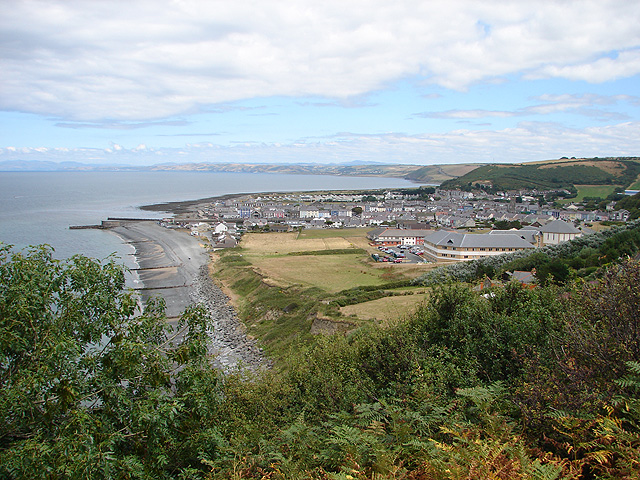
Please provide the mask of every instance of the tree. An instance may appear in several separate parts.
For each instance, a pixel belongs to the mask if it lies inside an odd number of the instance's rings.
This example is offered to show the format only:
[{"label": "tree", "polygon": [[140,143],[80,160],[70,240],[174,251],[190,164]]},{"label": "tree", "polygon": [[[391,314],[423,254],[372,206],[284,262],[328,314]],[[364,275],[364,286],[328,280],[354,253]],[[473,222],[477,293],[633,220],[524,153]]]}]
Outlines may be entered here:
[{"label": "tree", "polygon": [[[123,268],[112,259],[100,262],[78,255],[64,262],[53,259],[49,247],[32,248],[25,253],[12,253],[8,246],[0,246],[0,418],[0,478],[77,478],[106,477],[167,478],[167,472],[200,472],[207,457],[213,456],[220,441],[215,430],[200,413],[215,403],[218,380],[216,371],[211,368],[208,347],[209,320],[200,306],[188,309],[181,318],[177,329],[167,325],[162,301],[151,301],[142,313],[132,292],[124,290],[125,280]],[[192,434],[196,426],[205,436],[197,437]]]},{"label": "tree", "polygon": [[353,207],[351,210],[354,215],[359,216],[363,213],[363,208],[359,206],[355,206],[357,207]]}]

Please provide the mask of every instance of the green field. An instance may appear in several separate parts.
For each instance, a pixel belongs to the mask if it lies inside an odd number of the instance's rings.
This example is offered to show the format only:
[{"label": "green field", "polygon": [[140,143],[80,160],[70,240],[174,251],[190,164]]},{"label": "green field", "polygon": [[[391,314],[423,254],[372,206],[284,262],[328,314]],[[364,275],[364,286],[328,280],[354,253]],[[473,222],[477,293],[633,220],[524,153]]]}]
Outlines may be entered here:
[{"label": "green field", "polygon": [[[363,250],[376,251],[367,244],[366,229],[316,229],[295,233],[250,234],[244,235],[241,245],[243,256],[263,278],[268,283],[285,287],[295,285],[306,287],[315,287],[329,293],[334,293],[347,289],[363,286],[379,285],[398,277],[417,276],[424,271],[421,265],[384,265],[373,262],[367,252],[363,254]],[[341,251],[341,254],[323,255],[311,255],[315,251],[326,251],[329,250]],[[303,255],[290,255],[301,251]],[[354,253],[348,253],[352,249]]]},{"label": "green field", "polygon": [[371,319],[380,322],[390,322],[392,323],[413,313],[426,299],[426,289],[422,288],[414,288],[412,289],[398,289],[398,293],[404,293],[403,295],[386,297],[366,302],[345,306],[340,309],[343,315],[348,316],[353,315],[361,319]]},{"label": "green field", "polygon": [[617,185],[576,185],[578,192],[577,197],[563,200],[559,203],[569,204],[570,203],[575,203],[583,201],[585,197],[598,197],[604,199],[609,195],[614,192],[615,188],[620,187]]},{"label": "green field", "polygon": [[[272,358],[285,358],[288,350],[298,344],[313,342],[314,332],[350,329],[373,322],[392,322],[412,311],[424,298],[424,294],[414,293],[425,289],[407,288],[407,282],[433,268],[433,264],[399,264],[375,263],[369,254],[375,250],[366,237],[367,229],[320,229],[285,233],[246,233],[237,248],[216,252],[211,272],[225,290],[246,326],[248,334],[258,338]],[[339,305],[348,305],[344,312]]]}]

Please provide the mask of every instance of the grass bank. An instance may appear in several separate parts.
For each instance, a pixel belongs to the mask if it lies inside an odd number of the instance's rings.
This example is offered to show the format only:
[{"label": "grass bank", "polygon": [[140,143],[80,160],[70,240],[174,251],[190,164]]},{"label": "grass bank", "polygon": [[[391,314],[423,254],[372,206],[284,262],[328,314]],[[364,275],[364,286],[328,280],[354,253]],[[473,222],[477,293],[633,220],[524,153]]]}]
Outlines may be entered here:
[{"label": "grass bank", "polygon": [[257,338],[273,359],[283,358],[290,350],[313,342],[316,334],[346,332],[371,323],[387,323],[414,310],[424,299],[424,289],[407,288],[409,281],[424,273],[432,265],[392,265],[373,262],[370,255],[375,249],[369,245],[364,229],[337,229],[282,233],[251,233],[244,236],[237,248],[215,252],[212,273],[214,278],[225,288],[247,329],[248,334]]}]

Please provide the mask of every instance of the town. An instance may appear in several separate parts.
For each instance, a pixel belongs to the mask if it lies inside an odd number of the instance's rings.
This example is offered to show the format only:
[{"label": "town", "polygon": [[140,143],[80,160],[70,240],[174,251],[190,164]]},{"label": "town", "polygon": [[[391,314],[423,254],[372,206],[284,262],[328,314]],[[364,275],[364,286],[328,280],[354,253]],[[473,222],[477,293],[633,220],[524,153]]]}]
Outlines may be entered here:
[{"label": "town", "polygon": [[[246,232],[286,232],[299,229],[338,228],[369,228],[368,237],[373,245],[383,248],[406,245],[426,261],[462,261],[558,243],[591,233],[594,222],[601,224],[622,223],[629,221],[630,211],[616,208],[616,200],[586,199],[579,202],[571,201],[569,190],[527,190],[500,192],[488,194],[484,191],[445,190],[435,187],[421,187],[412,189],[395,189],[361,192],[321,192],[252,194],[200,203],[190,211],[165,220],[163,224],[168,227],[188,227],[193,235],[209,238],[213,248],[235,247],[241,235]],[[638,192],[627,191],[617,196],[631,195]]]}]

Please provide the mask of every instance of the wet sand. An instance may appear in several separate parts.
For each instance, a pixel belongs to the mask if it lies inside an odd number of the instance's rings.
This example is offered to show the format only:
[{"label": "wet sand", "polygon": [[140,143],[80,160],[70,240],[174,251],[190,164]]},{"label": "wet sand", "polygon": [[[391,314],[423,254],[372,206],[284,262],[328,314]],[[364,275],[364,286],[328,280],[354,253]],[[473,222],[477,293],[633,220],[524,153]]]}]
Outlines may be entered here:
[{"label": "wet sand", "polygon": [[186,307],[193,303],[192,292],[194,280],[197,276],[201,266],[208,264],[208,256],[206,250],[198,239],[183,231],[170,230],[160,226],[154,222],[127,222],[121,226],[110,229],[135,249],[135,257],[138,264],[137,274],[143,285],[139,292],[144,302],[153,296],[162,296],[166,302],[166,315],[170,318],[180,316]]}]

